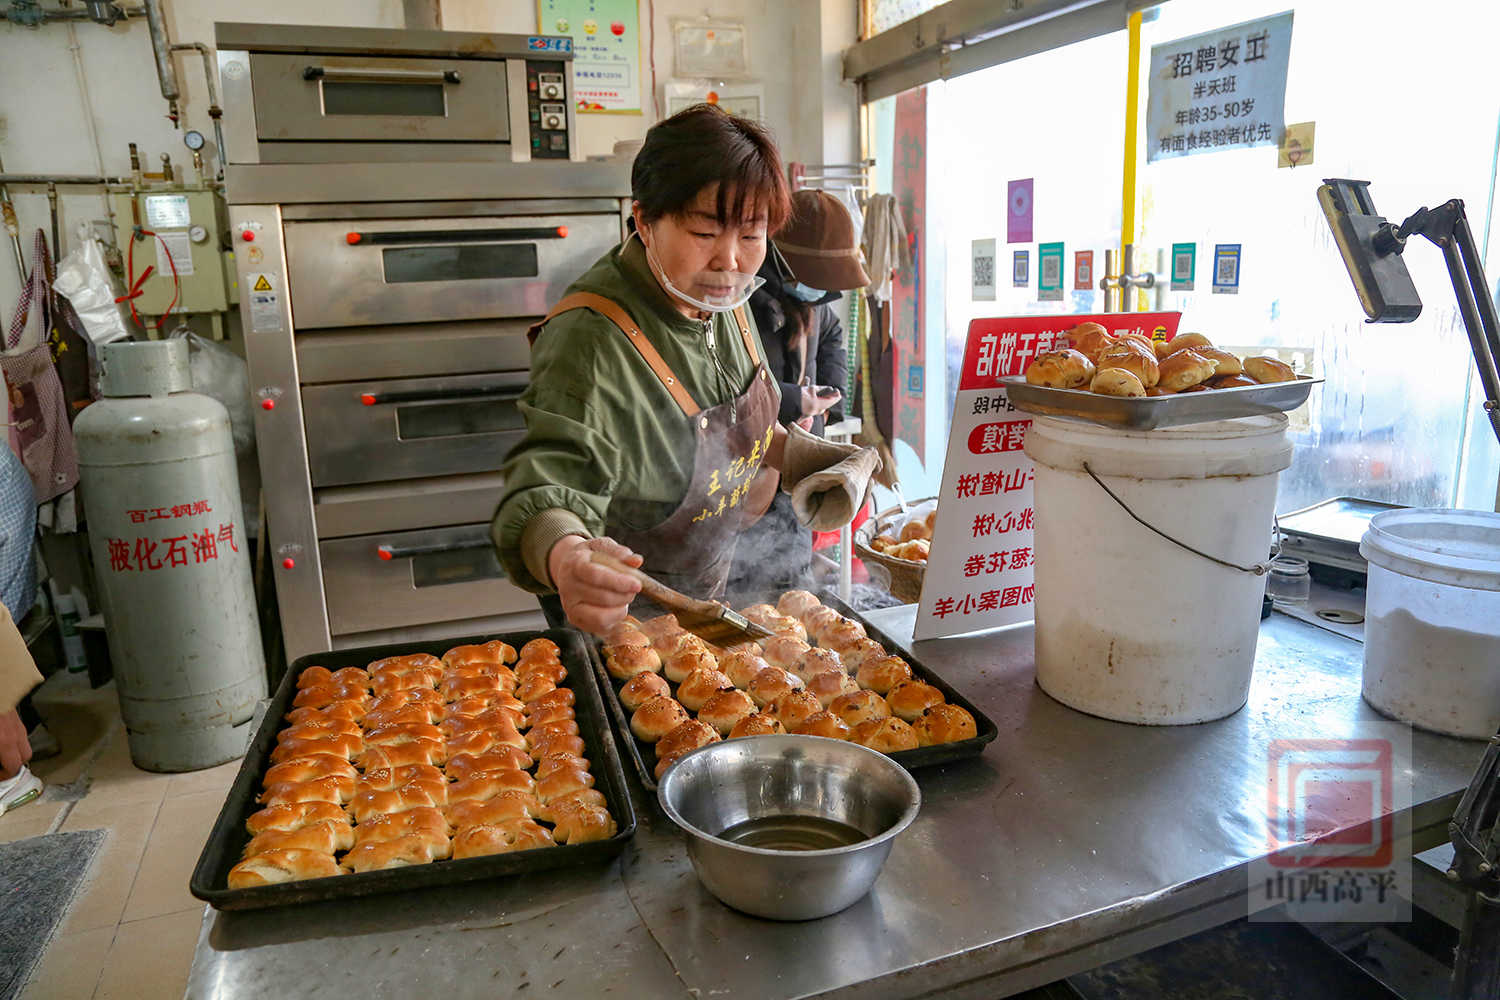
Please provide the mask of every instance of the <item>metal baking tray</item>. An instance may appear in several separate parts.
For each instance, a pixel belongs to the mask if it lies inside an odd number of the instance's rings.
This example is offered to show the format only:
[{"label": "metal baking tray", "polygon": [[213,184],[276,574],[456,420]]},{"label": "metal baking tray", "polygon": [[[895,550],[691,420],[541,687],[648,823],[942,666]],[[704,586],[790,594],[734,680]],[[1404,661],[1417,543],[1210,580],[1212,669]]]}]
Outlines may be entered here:
[{"label": "metal baking tray", "polygon": [[1281,554],[1300,556],[1315,564],[1334,566],[1363,573],[1367,571],[1366,562],[1359,552],[1359,545],[1372,517],[1385,511],[1400,509],[1402,505],[1351,497],[1336,497],[1278,517],[1277,524],[1282,540]]},{"label": "metal baking tray", "polygon": [[1323,383],[1323,379],[1300,377],[1294,381],[1140,398],[1113,397],[1082,390],[1061,389],[1031,385],[1021,375],[1001,379],[1007,398],[1019,409],[1032,414],[1073,418],[1122,429],[1146,431],[1167,427],[1295,410],[1306,402],[1314,386]]},{"label": "metal baking tray", "polygon": [[[892,639],[831,593],[819,593],[819,598],[824,604],[862,624],[870,638],[881,643],[890,654],[904,659],[912,668],[915,677],[939,689],[947,701],[966,709],[975,718],[977,735],[968,740],[888,754],[892,759],[910,771],[979,755],[998,736],[998,729],[992,720],[939,676],[909,655]],[[621,739],[643,785],[652,792],[658,787],[653,771],[656,761],[653,746],[637,739],[630,729],[629,716],[616,695],[623,683],[611,678],[604,667],[600,642],[589,643],[591,657],[599,684],[616,722]]]},{"label": "metal baking tray", "polygon": [[[300,658],[291,665],[272,699],[245,756],[224,805],[204,847],[190,881],[191,894],[221,910],[250,909],[346,898],[468,882],[481,879],[599,863],[617,856],[635,833],[636,821],[618,749],[613,738],[600,692],[591,674],[589,644],[580,633],[570,629],[545,630],[409,642],[335,651]],[[362,667],[382,657],[423,652],[438,656],[454,646],[481,643],[497,638],[519,649],[527,641],[540,637],[555,641],[568,674],[567,685],[576,693],[575,714],[595,779],[618,826],[618,833],[608,840],[544,848],[461,860],[443,860],[409,867],[238,889],[227,889],[227,873],[236,864],[249,837],[244,824],[249,815],[261,807],[255,802],[272,750],[295,692],[296,678],[314,663],[334,670],[348,666]]]}]

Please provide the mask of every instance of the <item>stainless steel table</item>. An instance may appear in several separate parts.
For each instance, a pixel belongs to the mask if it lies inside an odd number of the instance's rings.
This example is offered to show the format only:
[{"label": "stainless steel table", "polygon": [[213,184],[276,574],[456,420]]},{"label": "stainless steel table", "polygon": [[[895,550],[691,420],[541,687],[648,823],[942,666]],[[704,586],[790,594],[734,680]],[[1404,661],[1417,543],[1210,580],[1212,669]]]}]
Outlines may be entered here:
[{"label": "stainless steel table", "polygon": [[[996,720],[1001,735],[979,759],[917,773],[924,797],[921,815],[896,846],[872,894],[845,912],[817,922],[783,925],[738,915],[705,893],[691,871],[681,840],[650,798],[637,791],[640,831],[622,859],[606,867],[478,883],[466,887],[259,912],[206,913],[187,992],[191,997],[305,997],[349,994],[396,997],[751,997],[1004,996],[1174,940],[1246,914],[1247,864],[1265,852],[1265,747],[1274,737],[1362,736],[1381,720],[1359,697],[1360,644],[1277,614],[1263,626],[1249,705],[1227,720],[1188,727],[1148,728],[1106,722],[1063,707],[1035,687],[1030,628],[915,644],[910,648]],[[1407,762],[1413,784],[1411,850],[1427,849],[1445,839],[1444,825],[1484,745],[1416,732]],[[888,634],[909,641],[915,609],[909,605],[869,615]]]}]

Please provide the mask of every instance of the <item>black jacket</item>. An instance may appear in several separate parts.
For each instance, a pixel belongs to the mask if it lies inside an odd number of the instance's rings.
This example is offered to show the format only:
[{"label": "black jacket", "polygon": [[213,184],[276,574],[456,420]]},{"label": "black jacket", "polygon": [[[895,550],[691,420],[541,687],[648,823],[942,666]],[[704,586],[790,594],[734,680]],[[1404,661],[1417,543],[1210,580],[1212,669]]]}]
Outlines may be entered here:
[{"label": "black jacket", "polygon": [[[813,385],[836,387],[846,397],[825,413],[829,422],[836,423],[843,419],[849,393],[844,334],[840,320],[830,305],[814,305],[806,345],[806,371],[799,372],[800,355],[789,347],[786,315],[779,297],[779,288],[773,275],[752,297],[749,304],[759,331],[768,369],[781,384],[781,405],[777,420],[787,425],[801,416],[801,389],[797,381],[804,374],[811,378]],[[825,420],[821,417],[814,423],[813,432],[821,435]]]}]

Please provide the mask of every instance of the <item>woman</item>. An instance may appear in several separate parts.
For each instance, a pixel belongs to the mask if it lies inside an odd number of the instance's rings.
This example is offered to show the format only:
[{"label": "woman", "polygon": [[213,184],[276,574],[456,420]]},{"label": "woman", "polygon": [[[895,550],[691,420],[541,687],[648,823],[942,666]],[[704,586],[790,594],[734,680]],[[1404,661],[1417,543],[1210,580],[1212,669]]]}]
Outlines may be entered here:
[{"label": "woman", "polygon": [[[868,286],[852,216],[844,205],[824,190],[800,190],[792,196],[791,221],[775,239],[759,274],[766,283],[753,294],[750,303],[768,365],[781,390],[780,423],[795,423],[821,438],[824,425],[844,419],[842,409],[848,379],[843,328],[832,306],[842,291]],[[741,538],[729,585],[739,604],[757,599],[763,594],[808,585],[812,548],[811,531],[797,520],[790,497],[779,493],[764,517],[748,528]]]},{"label": "woman", "polygon": [[755,331],[744,305],[756,286],[768,240],[788,216],[789,198],[779,155],[764,128],[709,105],[695,105],[651,128],[632,168],[632,235],[583,274],[533,333],[531,382],[520,403],[528,431],[502,467],[507,487],[492,525],[492,537],[509,578],[535,593],[555,592],[562,610],[576,626],[600,634],[624,617],[640,586],[633,578],[590,561],[602,551],[697,597],[721,594],[739,533],[752,506],[763,510],[776,486],[762,465],[797,470],[784,486],[791,489],[804,474],[834,465],[855,450],[799,435],[792,445],[776,420],[780,393],[760,357]]}]

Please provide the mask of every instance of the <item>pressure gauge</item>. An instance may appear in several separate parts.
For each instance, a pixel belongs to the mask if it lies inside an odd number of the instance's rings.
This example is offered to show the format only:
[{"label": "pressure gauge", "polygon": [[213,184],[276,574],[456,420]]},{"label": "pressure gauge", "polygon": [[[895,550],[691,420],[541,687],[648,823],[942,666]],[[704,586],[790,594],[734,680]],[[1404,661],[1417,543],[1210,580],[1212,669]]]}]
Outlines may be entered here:
[{"label": "pressure gauge", "polygon": [[189,228],[188,234],[190,239],[193,243],[204,243],[208,238],[208,232],[205,227],[199,225],[195,225]]},{"label": "pressure gauge", "polygon": [[198,151],[204,148],[206,141],[202,133],[195,130],[189,130],[184,134],[183,141],[188,149],[194,151]]}]

